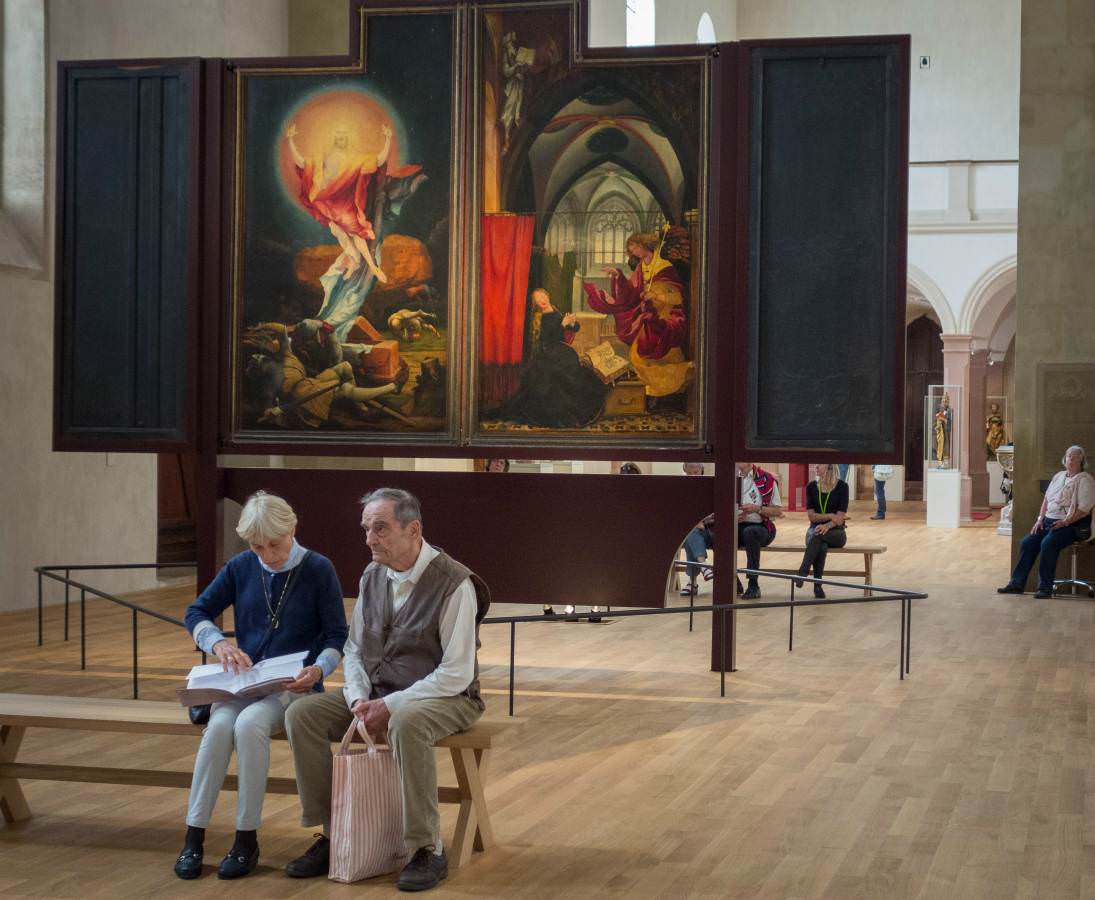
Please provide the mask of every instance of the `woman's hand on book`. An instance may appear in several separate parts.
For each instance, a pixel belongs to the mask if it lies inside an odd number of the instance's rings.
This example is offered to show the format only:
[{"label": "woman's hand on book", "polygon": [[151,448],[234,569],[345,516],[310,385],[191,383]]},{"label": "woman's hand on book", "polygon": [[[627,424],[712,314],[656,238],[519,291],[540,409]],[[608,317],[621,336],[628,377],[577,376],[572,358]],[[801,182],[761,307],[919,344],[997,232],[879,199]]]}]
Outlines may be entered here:
[{"label": "woman's hand on book", "polygon": [[296,679],[290,682],[286,686],[286,690],[297,693],[303,693],[310,692],[315,684],[322,678],[322,671],[317,665],[312,665],[304,668],[298,675]]},{"label": "woman's hand on book", "polygon": [[225,640],[216,643],[212,649],[213,653],[221,662],[224,670],[237,674],[252,667],[253,663],[248,655],[238,647]]}]

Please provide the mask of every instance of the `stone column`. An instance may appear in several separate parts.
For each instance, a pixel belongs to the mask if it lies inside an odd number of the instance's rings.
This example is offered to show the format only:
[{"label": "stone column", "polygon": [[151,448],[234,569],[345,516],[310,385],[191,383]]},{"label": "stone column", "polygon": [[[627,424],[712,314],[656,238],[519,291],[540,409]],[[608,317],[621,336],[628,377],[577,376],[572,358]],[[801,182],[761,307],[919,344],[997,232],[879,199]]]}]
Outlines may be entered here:
[{"label": "stone column", "polygon": [[944,384],[960,386],[961,390],[959,403],[960,431],[957,444],[953,452],[957,452],[962,485],[960,519],[964,522],[972,521],[971,511],[975,507],[988,507],[988,480],[983,442],[982,412],[985,394],[984,388],[987,350],[972,350],[972,335],[943,334]]},{"label": "stone column", "polygon": [[[1036,516],[1042,499],[1042,482],[1059,469],[1062,452],[1072,442],[1095,447],[1095,303],[1092,299],[1091,262],[1095,257],[1092,199],[1095,195],[1095,155],[1092,151],[1091,125],[1095,96],[1092,62],[1095,58],[1095,4],[1080,2],[1061,3],[1057,0],[1022,0],[1021,46],[1017,320],[1015,347],[1015,431],[1016,463],[1013,553]],[[1095,577],[1095,559],[1088,552],[1080,555],[1081,574]]]}]

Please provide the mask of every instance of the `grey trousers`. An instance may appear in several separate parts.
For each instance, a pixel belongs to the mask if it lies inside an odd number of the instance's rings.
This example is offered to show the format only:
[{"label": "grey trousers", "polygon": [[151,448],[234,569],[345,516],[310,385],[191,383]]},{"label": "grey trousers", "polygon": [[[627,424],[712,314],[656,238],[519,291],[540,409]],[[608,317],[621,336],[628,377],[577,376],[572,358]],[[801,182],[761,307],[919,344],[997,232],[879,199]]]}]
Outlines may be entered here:
[{"label": "grey trousers", "polygon": [[[477,704],[462,696],[410,701],[398,706],[389,721],[388,740],[401,770],[405,842],[411,851],[427,846],[437,852],[442,849],[437,793],[437,777],[434,745],[437,740],[468,728],[478,720],[482,713]],[[293,704],[287,711],[285,725],[294,756],[297,783],[302,809],[301,825],[329,827],[331,814],[332,762],[331,742],[342,739],[353,718],[340,691],[327,693],[310,695]]]},{"label": "grey trousers", "polygon": [[236,750],[238,779],[237,830],[257,830],[260,824],[269,767],[269,737],[282,731],[286,708],[302,695],[283,691],[255,701],[239,700],[213,704],[209,721],[203,732],[195,762],[186,822],[190,826],[204,828],[208,825],[226,774],[233,750]]}]

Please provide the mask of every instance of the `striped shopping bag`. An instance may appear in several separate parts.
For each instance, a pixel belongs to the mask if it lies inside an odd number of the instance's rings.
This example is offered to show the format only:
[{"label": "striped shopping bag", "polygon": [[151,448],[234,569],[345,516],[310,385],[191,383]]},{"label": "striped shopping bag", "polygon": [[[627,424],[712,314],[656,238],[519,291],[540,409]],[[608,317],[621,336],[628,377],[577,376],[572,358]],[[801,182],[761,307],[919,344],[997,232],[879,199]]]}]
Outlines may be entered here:
[{"label": "striped shopping bag", "polygon": [[[407,858],[403,835],[404,829],[399,768],[390,747],[376,745],[361,721],[355,718],[348,729],[333,760],[333,771],[329,879],[348,883],[401,869]],[[363,749],[349,747],[356,729],[367,743]]]}]

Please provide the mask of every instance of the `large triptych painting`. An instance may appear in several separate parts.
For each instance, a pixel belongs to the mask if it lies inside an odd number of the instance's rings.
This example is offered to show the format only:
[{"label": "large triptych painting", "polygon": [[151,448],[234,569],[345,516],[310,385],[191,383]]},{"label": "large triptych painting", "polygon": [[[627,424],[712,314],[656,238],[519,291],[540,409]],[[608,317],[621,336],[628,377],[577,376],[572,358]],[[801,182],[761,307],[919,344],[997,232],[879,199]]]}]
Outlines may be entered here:
[{"label": "large triptych painting", "polygon": [[455,111],[454,94],[455,27],[452,13],[370,16],[365,38],[366,70],[335,73],[300,69],[240,71],[237,99],[233,313],[233,420],[236,437],[328,436],[449,434],[450,424],[450,364],[457,293],[450,268],[453,252]]},{"label": "large triptych painting", "polygon": [[477,330],[473,430],[481,440],[694,443],[701,431],[704,352],[703,264],[706,78],[705,60],[575,61],[573,6],[532,4],[525,7],[481,8],[475,23],[479,256],[473,316]]}]

